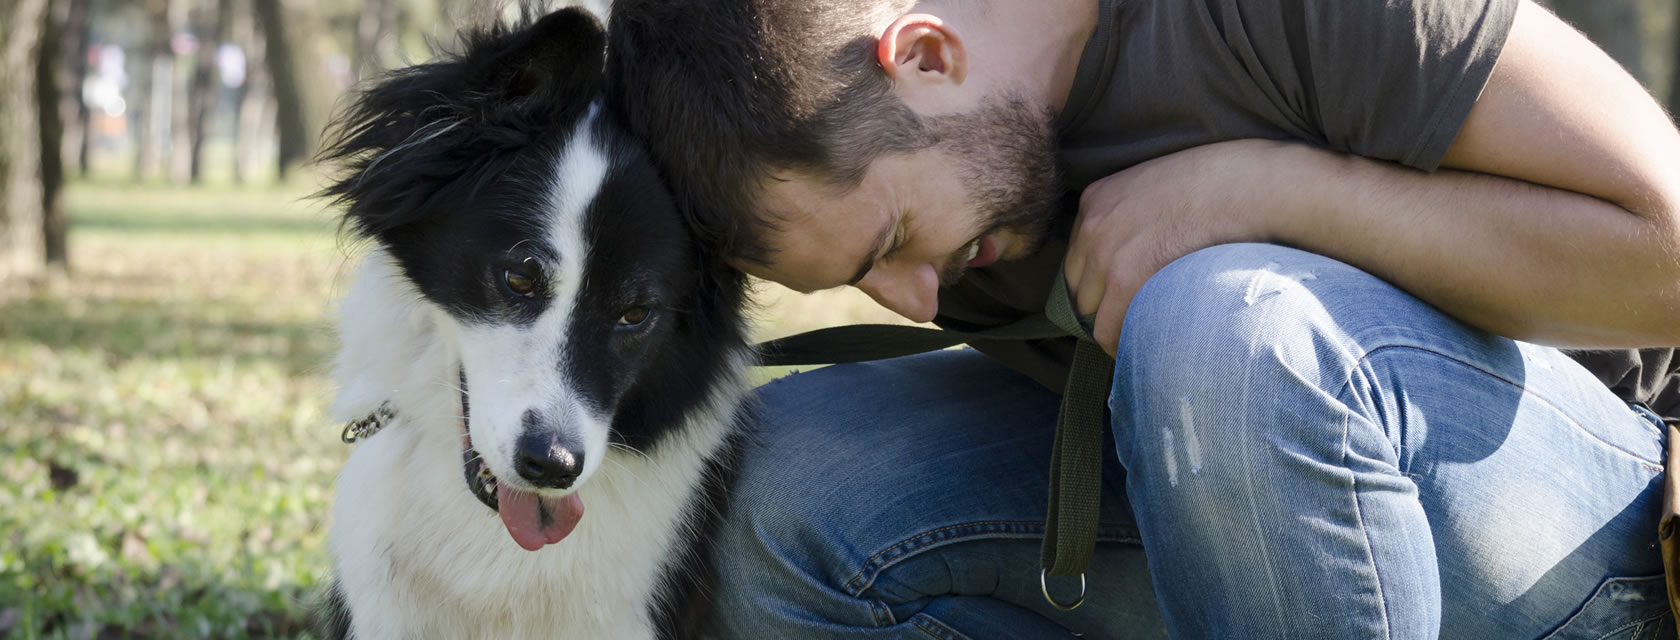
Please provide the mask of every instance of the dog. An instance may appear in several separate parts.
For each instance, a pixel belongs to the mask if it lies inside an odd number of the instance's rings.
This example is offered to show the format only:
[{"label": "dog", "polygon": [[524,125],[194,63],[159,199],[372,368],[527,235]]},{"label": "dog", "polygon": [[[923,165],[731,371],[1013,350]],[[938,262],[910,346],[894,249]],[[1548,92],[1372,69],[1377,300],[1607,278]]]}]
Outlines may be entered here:
[{"label": "dog", "polygon": [[336,414],[351,421],[344,439],[359,441],[338,480],[329,541],[335,572],[319,612],[331,638],[687,638],[706,617],[706,541],[718,522],[729,466],[737,450],[753,355],[744,322],[745,277],[702,251],[651,162],[603,105],[605,38],[600,22],[580,9],[565,9],[464,33],[461,53],[389,73],[354,98],[322,159],[345,168],[321,193],[344,210],[344,229],[371,246],[340,306]]}]

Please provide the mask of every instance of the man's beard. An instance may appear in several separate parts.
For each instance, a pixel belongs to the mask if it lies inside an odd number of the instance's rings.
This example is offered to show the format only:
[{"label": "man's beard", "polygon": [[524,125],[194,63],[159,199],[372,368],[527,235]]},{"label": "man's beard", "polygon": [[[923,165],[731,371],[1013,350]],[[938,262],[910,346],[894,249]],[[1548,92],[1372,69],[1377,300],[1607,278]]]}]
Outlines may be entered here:
[{"label": "man's beard", "polygon": [[[1045,237],[1061,202],[1060,175],[1055,155],[1056,143],[1053,111],[1035,108],[1018,94],[1004,94],[986,99],[976,112],[930,118],[927,125],[941,151],[951,156],[970,191],[970,203],[980,214],[978,234],[1006,231],[1018,235],[1026,244],[1019,256],[1035,251]],[[953,283],[968,262],[961,250],[941,269],[941,283]]]}]

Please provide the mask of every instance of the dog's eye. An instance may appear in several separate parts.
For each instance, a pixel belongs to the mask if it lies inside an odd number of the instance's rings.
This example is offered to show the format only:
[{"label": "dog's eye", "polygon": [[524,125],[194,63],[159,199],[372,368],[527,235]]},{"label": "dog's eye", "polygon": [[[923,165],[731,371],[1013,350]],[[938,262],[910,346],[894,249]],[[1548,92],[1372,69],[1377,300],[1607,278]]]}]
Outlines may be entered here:
[{"label": "dog's eye", "polygon": [[618,319],[617,324],[621,327],[632,327],[639,326],[647,320],[650,314],[650,310],[646,307],[633,307],[629,309]]},{"label": "dog's eye", "polygon": [[537,286],[537,281],[536,277],[527,273],[512,269],[504,270],[504,282],[508,289],[515,294],[531,298],[535,293]]}]

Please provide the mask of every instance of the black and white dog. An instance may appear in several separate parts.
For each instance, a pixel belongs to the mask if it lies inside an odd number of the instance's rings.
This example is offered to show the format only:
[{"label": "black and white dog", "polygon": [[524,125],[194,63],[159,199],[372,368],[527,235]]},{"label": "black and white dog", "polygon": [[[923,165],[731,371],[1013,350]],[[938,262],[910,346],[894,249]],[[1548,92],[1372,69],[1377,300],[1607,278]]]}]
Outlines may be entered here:
[{"label": "black and white dog", "polygon": [[705,609],[702,581],[709,571],[700,548],[715,523],[752,357],[743,326],[743,276],[701,253],[652,165],[600,105],[605,42],[599,22],[579,9],[468,33],[461,54],[394,72],[360,94],[340,122],[337,142],[324,156],[347,169],[324,193],[344,206],[346,226],[373,244],[341,306],[337,415],[358,420],[346,432],[363,438],[340,475],[330,540],[337,576],[323,608],[330,636],[357,638],[672,638],[692,636]]}]

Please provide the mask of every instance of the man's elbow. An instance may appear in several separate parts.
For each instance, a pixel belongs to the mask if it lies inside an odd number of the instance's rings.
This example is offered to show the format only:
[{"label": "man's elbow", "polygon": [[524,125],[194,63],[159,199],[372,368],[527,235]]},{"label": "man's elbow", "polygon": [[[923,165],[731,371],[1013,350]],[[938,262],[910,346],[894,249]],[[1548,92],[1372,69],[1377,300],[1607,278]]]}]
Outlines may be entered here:
[{"label": "man's elbow", "polygon": [[1645,222],[1644,241],[1634,243],[1641,248],[1635,250],[1650,259],[1638,260],[1646,266],[1640,269],[1650,275],[1638,288],[1646,298],[1640,302],[1630,302],[1629,309],[1643,309],[1635,316],[1640,318],[1641,333],[1646,337],[1639,341],[1652,346],[1680,346],[1680,168],[1647,179],[1639,197],[1630,198],[1621,206]]},{"label": "man's elbow", "polygon": [[1668,178],[1654,199],[1649,219],[1656,240],[1657,264],[1662,274],[1653,297],[1660,302],[1654,329],[1658,330],[1665,346],[1680,345],[1680,174],[1673,178]]}]

